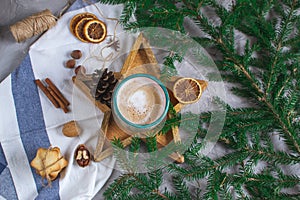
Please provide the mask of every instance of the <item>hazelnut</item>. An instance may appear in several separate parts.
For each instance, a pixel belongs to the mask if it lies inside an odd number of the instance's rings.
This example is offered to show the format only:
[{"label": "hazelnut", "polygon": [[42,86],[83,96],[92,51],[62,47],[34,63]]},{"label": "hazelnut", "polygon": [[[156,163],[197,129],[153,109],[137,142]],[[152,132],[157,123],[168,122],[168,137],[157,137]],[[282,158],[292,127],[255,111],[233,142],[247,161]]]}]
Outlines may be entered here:
[{"label": "hazelnut", "polygon": [[75,59],[80,59],[82,56],[82,52],[79,50],[73,50],[71,53],[71,57]]},{"label": "hazelnut", "polygon": [[89,150],[82,144],[80,145],[79,145],[75,151],[75,152],[74,156],[77,163],[80,167],[85,167],[89,165],[91,158]]},{"label": "hazelnut", "polygon": [[66,62],[66,67],[69,68],[74,68],[76,63],[77,62],[73,59],[71,59]]},{"label": "hazelnut", "polygon": [[75,68],[75,73],[76,75],[81,74],[85,74],[86,72],[86,68],[84,66],[80,65]]},{"label": "hazelnut", "polygon": [[81,132],[82,131],[80,127],[76,121],[72,120],[73,121],[70,121],[63,125],[62,132],[65,136],[70,137],[74,137],[78,136]]}]

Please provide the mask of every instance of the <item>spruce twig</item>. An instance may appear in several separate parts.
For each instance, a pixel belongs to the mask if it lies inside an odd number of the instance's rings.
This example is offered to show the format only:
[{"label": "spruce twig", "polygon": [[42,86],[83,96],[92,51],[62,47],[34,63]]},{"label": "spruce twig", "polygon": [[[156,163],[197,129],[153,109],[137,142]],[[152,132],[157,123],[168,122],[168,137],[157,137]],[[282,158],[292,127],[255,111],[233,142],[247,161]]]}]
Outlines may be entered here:
[{"label": "spruce twig", "polygon": [[[199,152],[203,147],[202,140],[206,135],[212,112],[202,113],[199,119],[198,131],[190,147],[184,154],[186,163],[184,165],[170,164],[166,168],[173,179],[174,192],[164,191],[159,187],[163,182],[160,177],[165,170],[159,171],[153,166],[153,174],[146,173],[138,177],[141,181],[134,179],[136,184],[124,186],[125,191],[136,188],[143,194],[136,194],[131,197],[165,199],[176,199],[194,189],[188,182],[198,181],[202,179],[207,179],[207,185],[203,185],[201,191],[197,190],[198,198],[255,199],[279,199],[284,198],[295,199],[299,198],[299,190],[294,193],[286,192],[282,189],[288,188],[299,187],[299,172],[289,174],[283,173],[282,165],[288,168],[299,163],[300,149],[300,77],[299,52],[300,48],[299,25],[299,17],[300,2],[295,0],[271,1],[259,1],[247,0],[234,2],[230,7],[226,8],[214,0],[184,0],[180,1],[168,0],[163,1],[151,0],[147,1],[134,1],[134,12],[137,22],[130,22],[125,19],[124,28],[130,28],[157,26],[167,28],[185,33],[183,26],[184,18],[189,18],[204,32],[204,36],[194,38],[198,43],[215,50],[220,54],[221,59],[215,61],[223,75],[223,79],[237,84],[232,91],[236,94],[246,98],[256,106],[249,108],[233,108],[227,104],[227,117],[218,143],[229,151],[213,159],[208,156],[202,156]],[[174,125],[183,124],[186,131],[194,129],[195,124],[180,120],[184,119],[179,115],[168,121],[162,134],[167,131]],[[167,78],[177,73],[172,53],[165,61],[165,67],[163,72]],[[246,37],[246,44],[238,51],[236,37],[237,31]],[[272,140],[276,133],[286,146],[283,150],[278,150]],[[267,165],[257,172],[257,166],[262,162]],[[211,18],[207,11],[209,10],[213,12],[217,20]],[[133,9],[128,7],[124,12],[132,15]],[[152,146],[150,150],[155,151],[155,144],[150,142]],[[144,186],[143,183],[149,182],[151,187]],[[195,196],[184,195],[189,200]],[[128,182],[133,177],[127,176]],[[109,0],[114,3],[120,0]],[[118,189],[124,188],[119,184]]]}]

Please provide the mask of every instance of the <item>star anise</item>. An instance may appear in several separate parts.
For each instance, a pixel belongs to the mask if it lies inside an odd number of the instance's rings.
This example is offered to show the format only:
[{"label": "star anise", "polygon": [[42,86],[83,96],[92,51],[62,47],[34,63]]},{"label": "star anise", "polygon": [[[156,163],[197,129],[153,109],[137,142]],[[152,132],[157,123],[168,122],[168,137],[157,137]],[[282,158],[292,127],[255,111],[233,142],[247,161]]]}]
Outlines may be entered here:
[{"label": "star anise", "polygon": [[117,39],[115,39],[115,40],[111,37],[107,43],[109,48],[110,47],[114,49],[114,50],[118,52],[120,48],[120,41]]}]

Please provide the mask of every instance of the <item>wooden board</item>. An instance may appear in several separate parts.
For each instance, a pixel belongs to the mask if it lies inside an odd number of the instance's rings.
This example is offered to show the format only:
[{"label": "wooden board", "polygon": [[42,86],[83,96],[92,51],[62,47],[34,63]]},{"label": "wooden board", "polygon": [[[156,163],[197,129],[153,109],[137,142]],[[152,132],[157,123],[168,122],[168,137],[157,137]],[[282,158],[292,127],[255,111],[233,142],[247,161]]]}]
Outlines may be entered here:
[{"label": "wooden board", "polygon": [[[90,93],[89,89],[83,82],[80,78],[73,77],[73,81],[76,86],[92,101],[93,101],[98,108],[104,113],[104,119],[103,119],[96,148],[94,155],[94,161],[100,161],[104,159],[112,154],[112,149],[110,148],[103,150],[105,139],[112,140],[115,138],[119,138],[123,143],[124,147],[131,143],[131,136],[120,129],[114,121],[111,112],[110,108],[103,104],[99,102],[94,100]],[[159,78],[160,74],[160,68],[148,42],[144,37],[143,34],[140,34],[137,39],[132,48],[120,72],[115,72],[116,78],[118,79],[123,78],[132,74],[140,73],[144,73],[149,74],[155,76]],[[163,135],[157,135],[158,148],[161,148],[167,145],[172,141],[177,142],[181,141],[178,127],[173,127],[167,134]],[[168,89],[170,100],[175,107],[176,113],[180,111],[184,105],[180,104],[174,96],[172,91]],[[183,155],[179,154],[177,151],[168,156],[178,162],[183,164],[184,160]],[[172,77],[166,84],[166,88],[173,88],[174,83],[181,77]],[[203,80],[197,80],[200,84],[203,92],[207,86],[207,82]]]},{"label": "wooden board", "polygon": [[[156,59],[147,40],[144,38],[143,34],[140,34],[134,44],[120,72],[122,75],[127,76],[132,74],[136,72],[137,73],[146,73],[150,74],[157,73],[154,75],[159,75],[159,67]],[[150,65],[150,67],[140,67],[144,65]]]}]

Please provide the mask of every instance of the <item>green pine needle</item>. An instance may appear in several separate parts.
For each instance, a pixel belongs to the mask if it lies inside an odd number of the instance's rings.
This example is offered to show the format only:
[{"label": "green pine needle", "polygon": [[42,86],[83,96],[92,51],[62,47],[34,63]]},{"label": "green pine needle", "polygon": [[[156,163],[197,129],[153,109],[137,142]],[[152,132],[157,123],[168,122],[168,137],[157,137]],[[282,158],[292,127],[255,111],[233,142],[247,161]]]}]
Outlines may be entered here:
[{"label": "green pine needle", "polygon": [[[167,0],[163,1],[153,0],[131,1],[109,0],[104,0],[100,2],[113,4],[124,3],[125,6],[120,19],[125,29],[133,29],[143,27],[161,27],[187,33],[182,23],[187,19],[193,21],[195,26],[202,31],[205,36],[192,38],[204,47],[219,54],[214,60],[221,72],[223,80],[236,85],[231,89],[235,94],[244,98],[253,106],[248,108],[236,108],[226,105],[227,113],[223,130],[218,139],[218,144],[227,151],[213,158],[201,155],[199,151],[205,146],[203,140],[206,136],[213,112],[202,113],[197,115],[191,113],[177,114],[170,108],[171,117],[167,120],[160,134],[165,134],[177,125],[188,134],[196,130],[197,134],[188,140],[191,144],[184,153],[185,163],[181,165],[173,163],[165,166],[160,159],[181,146],[172,146],[164,152],[158,150],[157,143],[155,137],[149,137],[145,140],[148,151],[156,155],[146,163],[151,172],[139,174],[130,173],[122,175],[111,184],[104,194],[107,199],[299,199],[300,176],[298,172],[288,171],[298,166],[300,162],[300,43],[300,2],[295,0],[269,1],[246,0],[233,2],[228,8],[223,7],[217,0]],[[166,57],[160,76],[167,81],[170,77],[178,75],[176,68],[177,63],[182,61],[182,55],[177,55],[175,46],[180,46],[180,44],[170,44],[175,49]],[[139,152],[141,144],[139,140],[134,139],[128,151]],[[162,187],[166,173],[173,178],[169,188]],[[245,43],[238,47],[237,32],[245,36]],[[121,163],[128,158],[116,150],[116,157]],[[208,183],[195,188],[192,184],[204,179]],[[114,140],[113,145],[119,149],[123,149],[122,141]],[[210,81],[223,81],[211,73],[208,77]],[[282,147],[275,146],[274,138],[281,141]],[[136,21],[129,21],[134,14]],[[211,12],[218,17],[213,17],[207,11]],[[156,38],[148,38],[150,43]],[[294,193],[289,191],[294,188]]]}]

